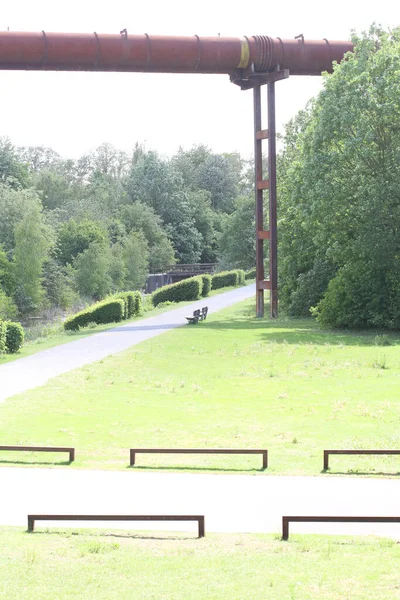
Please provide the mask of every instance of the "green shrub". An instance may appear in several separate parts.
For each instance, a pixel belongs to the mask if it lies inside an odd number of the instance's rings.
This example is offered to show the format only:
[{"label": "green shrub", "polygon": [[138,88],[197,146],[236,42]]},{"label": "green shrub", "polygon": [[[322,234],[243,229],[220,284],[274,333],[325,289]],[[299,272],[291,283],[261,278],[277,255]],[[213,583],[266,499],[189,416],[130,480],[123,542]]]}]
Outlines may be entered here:
[{"label": "green shrub", "polygon": [[4,321],[0,321],[0,355],[6,352],[6,333],[7,329],[6,324]]},{"label": "green shrub", "polygon": [[225,271],[212,276],[212,290],[220,289],[226,287],[230,287],[239,285],[239,279],[238,270],[232,271]]},{"label": "green shrub", "polygon": [[115,298],[102,301],[66,319],[64,323],[64,329],[68,331],[76,331],[86,326],[90,323],[103,324],[115,322],[118,322],[124,319],[125,311],[125,301],[119,298]]},{"label": "green shrub", "polygon": [[334,279],[336,272],[336,268],[327,261],[315,260],[314,264],[310,270],[299,275],[289,299],[288,302],[282,301],[281,308],[286,309],[289,316],[309,316],[311,307],[316,306],[322,298],[327,289],[330,280]]},{"label": "green shrub", "polygon": [[256,278],[256,268],[253,268],[245,272],[245,280],[252,280]]},{"label": "green shrub", "polygon": [[117,294],[112,298],[123,299],[125,306],[125,314],[124,318],[127,319],[131,317],[140,315],[142,311],[142,300],[141,293],[137,291],[122,292]]},{"label": "green shrub", "polygon": [[311,308],[311,313],[315,316],[322,327],[333,328],[363,328],[381,326],[385,324],[374,319],[373,303],[380,301],[383,315],[387,314],[387,310],[384,285],[381,284],[381,291],[377,289],[380,274],[375,274],[375,281],[372,280],[372,275],[369,271],[369,266],[361,264],[355,265],[349,264],[339,269],[335,277],[329,282],[327,290],[315,309]]},{"label": "green shrub", "polygon": [[240,269],[237,270],[238,278],[238,285],[244,285],[245,283],[245,274],[244,270]]},{"label": "green shrub", "polygon": [[152,294],[152,301],[154,306],[156,306],[162,302],[166,302],[168,301],[175,302],[196,300],[200,298],[202,292],[203,282],[200,276],[189,278],[176,283],[161,287]]},{"label": "green shrub", "polygon": [[141,292],[137,291],[132,293],[134,297],[133,300],[133,311],[130,316],[137,316],[141,315],[143,311],[143,305]]},{"label": "green shrub", "polygon": [[6,322],[6,353],[17,353],[21,348],[23,344],[24,340],[24,330],[21,324],[17,322]]},{"label": "green shrub", "polygon": [[130,300],[129,296],[129,292],[123,292],[109,297],[108,300],[115,299],[119,299],[123,301],[124,303],[124,312],[123,319],[127,319],[129,316]]},{"label": "green shrub", "polygon": [[203,286],[201,295],[204,297],[208,296],[210,291],[211,291],[211,275],[207,274],[202,274],[201,277]]}]

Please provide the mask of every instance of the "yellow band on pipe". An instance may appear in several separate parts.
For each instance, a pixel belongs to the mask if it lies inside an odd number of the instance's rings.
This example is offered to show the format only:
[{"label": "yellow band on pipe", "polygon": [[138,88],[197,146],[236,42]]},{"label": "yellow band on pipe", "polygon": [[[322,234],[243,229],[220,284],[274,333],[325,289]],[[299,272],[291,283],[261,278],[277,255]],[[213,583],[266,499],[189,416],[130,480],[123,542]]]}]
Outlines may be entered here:
[{"label": "yellow band on pipe", "polygon": [[241,38],[241,54],[240,61],[237,67],[238,68],[245,68],[247,67],[249,62],[250,54],[249,44],[247,38],[243,38],[242,40]]}]

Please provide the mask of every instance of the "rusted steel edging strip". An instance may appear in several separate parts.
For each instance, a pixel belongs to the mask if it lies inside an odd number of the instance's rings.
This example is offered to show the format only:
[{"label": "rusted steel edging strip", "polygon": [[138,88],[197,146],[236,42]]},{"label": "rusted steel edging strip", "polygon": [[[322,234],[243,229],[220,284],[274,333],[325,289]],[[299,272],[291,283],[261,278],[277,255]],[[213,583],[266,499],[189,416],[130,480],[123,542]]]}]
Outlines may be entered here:
[{"label": "rusted steel edging strip", "polygon": [[376,517],[370,516],[282,516],[282,540],[288,540],[289,536],[289,522],[321,522],[344,523],[400,523],[400,516],[391,517],[387,516],[380,516]]},{"label": "rusted steel edging strip", "polygon": [[5,445],[7,446],[0,446],[0,451],[19,451],[42,452],[50,452],[54,453],[63,452],[69,453],[69,461],[73,462],[75,458],[75,448],[67,447],[51,447],[29,446],[11,446]]},{"label": "rusted steel edging strip", "polygon": [[28,532],[34,532],[35,521],[113,521],[111,522],[120,521],[197,521],[198,525],[198,537],[200,538],[205,536],[205,520],[204,515],[70,515],[32,514],[28,516]]},{"label": "rusted steel edging strip", "polygon": [[380,449],[373,450],[369,449],[359,450],[355,449],[347,450],[339,449],[341,450],[324,450],[324,470],[329,470],[329,455],[400,455],[400,450],[378,450]]},{"label": "rusted steel edging strip", "polygon": [[230,454],[257,455],[261,454],[263,458],[263,469],[268,468],[268,450],[264,449],[223,449],[219,448],[213,449],[209,448],[205,449],[196,449],[192,448],[178,449],[156,448],[130,448],[130,466],[134,466],[135,464],[136,453],[157,454]]}]

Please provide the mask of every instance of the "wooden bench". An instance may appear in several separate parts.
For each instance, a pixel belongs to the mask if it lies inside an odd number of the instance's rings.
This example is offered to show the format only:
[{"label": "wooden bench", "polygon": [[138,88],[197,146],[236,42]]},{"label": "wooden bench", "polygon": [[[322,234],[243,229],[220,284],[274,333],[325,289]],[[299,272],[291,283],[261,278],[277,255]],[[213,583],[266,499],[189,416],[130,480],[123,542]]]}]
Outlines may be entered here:
[{"label": "wooden bench", "polygon": [[192,316],[185,317],[190,324],[196,324],[200,321],[202,321],[206,319],[208,312],[208,307],[206,306],[201,309],[197,309],[194,311]]},{"label": "wooden bench", "polygon": [[69,462],[73,462],[75,458],[75,448],[65,447],[50,447],[28,446],[10,446],[0,446],[0,451],[20,451],[43,452],[49,452],[53,453],[64,452],[69,453]]},{"label": "wooden bench", "polygon": [[130,466],[135,466],[136,453],[159,454],[244,454],[248,455],[251,454],[261,454],[263,458],[263,464],[262,469],[266,469],[268,466],[268,450],[264,449],[226,449],[216,448],[212,449],[210,448],[196,449],[192,448],[188,449],[164,448],[132,448],[130,451]]},{"label": "wooden bench", "polygon": [[208,307],[206,306],[207,307],[203,307],[201,310],[200,320],[205,320],[207,317],[208,311]]},{"label": "wooden bench", "polygon": [[389,517],[353,516],[282,516],[282,540],[288,540],[289,536],[289,522],[321,522],[344,523],[400,523],[400,516],[393,517]]},{"label": "wooden bench", "polygon": [[329,467],[329,455],[400,455],[400,450],[359,450],[353,449],[351,450],[324,450],[324,464],[323,469],[328,471]]},{"label": "wooden bench", "polygon": [[64,515],[56,515],[46,514],[44,515],[32,514],[28,516],[28,532],[34,532],[35,521],[121,521],[197,521],[198,525],[198,537],[200,538],[205,536],[205,522],[204,515]]}]

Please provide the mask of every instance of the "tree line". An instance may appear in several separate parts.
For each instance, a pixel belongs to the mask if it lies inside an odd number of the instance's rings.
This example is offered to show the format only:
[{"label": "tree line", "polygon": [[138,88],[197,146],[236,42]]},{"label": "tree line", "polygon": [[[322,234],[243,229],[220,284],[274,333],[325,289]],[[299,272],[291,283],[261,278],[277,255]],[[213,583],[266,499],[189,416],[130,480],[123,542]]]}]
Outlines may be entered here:
[{"label": "tree line", "polygon": [[[245,160],[237,153],[216,154],[204,146],[195,146],[188,150],[181,149],[169,160],[136,144],[131,153],[121,151],[107,143],[76,160],[65,159],[49,147],[15,147],[9,139],[3,137],[0,141],[0,320],[39,314],[46,307],[59,307],[65,309],[120,291],[142,289],[149,272],[155,273],[174,263],[219,262],[222,268],[228,267],[249,268],[254,262],[251,170]],[[232,244],[231,233],[237,238],[236,221],[243,213],[250,222],[240,224],[240,246]]]}]

